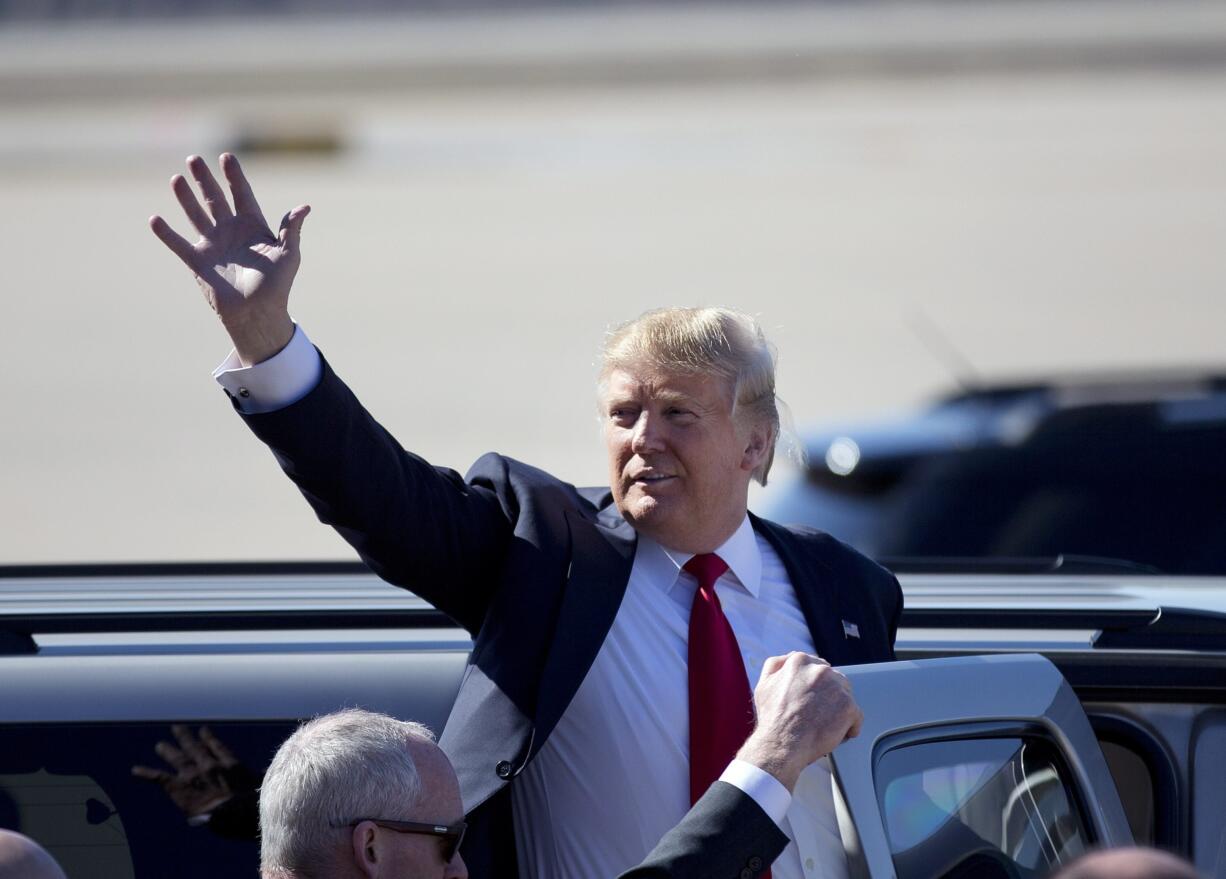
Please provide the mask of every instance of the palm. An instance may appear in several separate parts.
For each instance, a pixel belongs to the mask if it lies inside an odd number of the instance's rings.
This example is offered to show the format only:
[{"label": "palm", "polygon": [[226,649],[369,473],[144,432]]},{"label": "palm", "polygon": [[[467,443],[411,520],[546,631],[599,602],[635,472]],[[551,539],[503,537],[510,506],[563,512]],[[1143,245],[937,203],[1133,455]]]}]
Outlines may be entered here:
[{"label": "palm", "polygon": [[217,226],[212,234],[204,236],[194,245],[195,255],[193,270],[209,303],[222,318],[254,301],[263,300],[273,303],[286,304],[297,263],[263,222],[262,216],[258,219],[235,216],[232,221]]},{"label": "palm", "polygon": [[220,165],[230,186],[232,205],[204,161],[196,155],[188,159],[188,168],[204,200],[203,207],[185,178],[177,174],[171,181],[172,189],[186,217],[200,236],[194,245],[173,230],[160,216],[150,219],[155,235],[190,268],[210,305],[221,318],[245,363],[256,362],[274,354],[287,342],[293,328],[288,315],[288,296],[301,259],[298,248],[301,225],[310,207],[298,206],[285,216],[277,233],[272,232],[235,157],[223,154]]}]

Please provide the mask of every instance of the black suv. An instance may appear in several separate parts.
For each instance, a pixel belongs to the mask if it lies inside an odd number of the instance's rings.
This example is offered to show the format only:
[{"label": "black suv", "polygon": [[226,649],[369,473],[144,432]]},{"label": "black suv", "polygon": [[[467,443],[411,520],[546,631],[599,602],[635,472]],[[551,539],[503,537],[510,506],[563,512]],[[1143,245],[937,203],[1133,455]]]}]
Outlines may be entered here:
[{"label": "black suv", "polygon": [[869,425],[824,430],[804,438],[808,459],[804,477],[767,492],[756,506],[764,516],[780,521],[808,523],[828,531],[878,559],[939,564],[943,558],[1105,557],[1177,574],[1218,575],[1226,573],[1226,376],[1171,376],[1089,378],[969,390],[956,393],[909,417]]}]

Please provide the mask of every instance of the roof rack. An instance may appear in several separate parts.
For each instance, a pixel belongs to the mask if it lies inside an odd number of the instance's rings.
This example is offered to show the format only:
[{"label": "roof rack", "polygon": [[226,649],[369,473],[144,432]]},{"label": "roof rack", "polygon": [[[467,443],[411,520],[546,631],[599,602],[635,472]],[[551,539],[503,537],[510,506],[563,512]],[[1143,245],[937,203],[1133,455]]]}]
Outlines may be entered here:
[{"label": "roof rack", "polygon": [[1212,611],[1159,606],[1155,609],[1134,609],[956,608],[934,607],[904,608],[901,625],[914,628],[1084,630],[1097,632],[1091,640],[1092,647],[1101,650],[1189,650],[1226,652],[1226,614]]},{"label": "roof rack", "polygon": [[328,629],[456,628],[457,624],[440,611],[408,605],[403,609],[355,609],[339,611],[333,609],[149,612],[131,611],[95,613],[0,614],[0,654],[30,654],[39,652],[34,636],[38,634],[78,634],[108,632],[157,632],[258,631]]},{"label": "roof rack", "polygon": [[1067,609],[1029,608],[972,608],[928,607],[904,608],[901,623],[904,627],[970,629],[1071,629],[1109,631],[1143,628],[1153,623],[1161,613],[1161,609]]},{"label": "roof rack", "polygon": [[0,565],[0,579],[45,578],[151,577],[180,576],[226,576],[371,574],[370,569],[361,561],[302,561],[274,560],[265,561],[120,562],[116,563],[18,564]]},{"label": "roof rack", "polygon": [[951,556],[900,556],[878,557],[877,562],[896,573],[1061,574],[1119,574],[1152,575],[1162,574],[1161,570],[1150,565],[1123,559],[1072,554],[1061,554],[1054,556],[1039,557]]},{"label": "roof rack", "polygon": [[[122,563],[0,566],[0,654],[29,654],[39,652],[35,635],[60,634],[174,632],[411,629],[456,628],[457,623],[416,596],[381,581],[361,562],[272,562]],[[178,579],[185,580],[183,592],[176,588]]]}]

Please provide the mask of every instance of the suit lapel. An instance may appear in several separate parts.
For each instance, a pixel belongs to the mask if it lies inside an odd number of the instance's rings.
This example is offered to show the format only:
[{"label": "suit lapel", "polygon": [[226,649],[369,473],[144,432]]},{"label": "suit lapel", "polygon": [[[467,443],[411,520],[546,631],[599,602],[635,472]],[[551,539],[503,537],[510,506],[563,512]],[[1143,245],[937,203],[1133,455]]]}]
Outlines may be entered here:
[{"label": "suit lapel", "polygon": [[535,728],[537,748],[547,739],[590,668],[613,622],[625,592],[633,561],[636,543],[635,532],[613,508],[605,508],[594,522],[573,511],[565,512],[571,543],[570,567],[552,643],[542,674]]},{"label": "suit lapel", "polygon": [[843,628],[842,610],[837,579],[830,568],[821,559],[811,552],[797,536],[783,527],[759,518],[750,513],[751,521],[755,529],[767,539],[783,562],[806,620],[818,654],[832,665],[848,664],[854,660],[855,651],[848,648]]}]

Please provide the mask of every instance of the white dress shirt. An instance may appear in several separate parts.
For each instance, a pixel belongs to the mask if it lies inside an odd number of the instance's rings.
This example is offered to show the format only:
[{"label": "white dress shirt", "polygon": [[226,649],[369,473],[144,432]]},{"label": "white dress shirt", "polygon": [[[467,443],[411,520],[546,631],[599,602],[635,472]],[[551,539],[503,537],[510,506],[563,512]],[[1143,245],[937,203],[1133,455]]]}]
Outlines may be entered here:
[{"label": "white dress shirt", "polygon": [[[548,740],[512,787],[520,875],[545,879],[607,879],[636,865],[689,810],[688,621],[697,580],[681,568],[690,558],[640,535],[626,594],[596,660]],[[782,560],[745,518],[737,532],[717,551],[730,568],[716,583],[716,591],[740,647],[751,687],[756,684],[765,658],[793,651],[816,652]],[[847,879],[846,862],[835,815],[828,758],[803,771],[792,795],[774,777],[750,764],[734,760],[720,778],[750,795],[793,841],[771,867],[774,879]],[[315,388],[322,371],[319,354],[298,326],[284,350],[260,364],[244,368],[233,351],[212,374],[245,414],[266,413],[294,403]]]},{"label": "white dress shirt", "polygon": [[[613,876],[636,865],[689,810],[688,623],[697,580],[681,568],[692,556],[670,550],[640,534],[626,594],[592,667],[549,738],[512,788],[520,874],[545,879]],[[746,518],[736,533],[717,552],[730,568],[716,583],[716,591],[739,645],[751,686],[758,680],[764,659],[794,650],[814,653],[811,635],[781,560]],[[793,840],[771,868],[774,879],[847,879],[846,861],[833,806],[832,778],[825,758],[803,772],[780,827]]]}]

